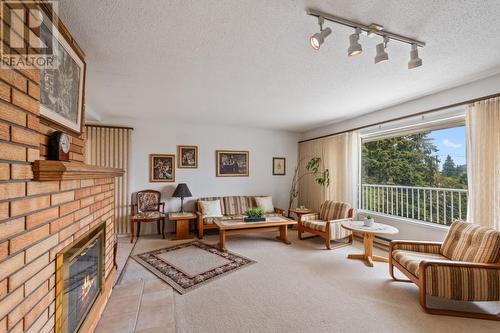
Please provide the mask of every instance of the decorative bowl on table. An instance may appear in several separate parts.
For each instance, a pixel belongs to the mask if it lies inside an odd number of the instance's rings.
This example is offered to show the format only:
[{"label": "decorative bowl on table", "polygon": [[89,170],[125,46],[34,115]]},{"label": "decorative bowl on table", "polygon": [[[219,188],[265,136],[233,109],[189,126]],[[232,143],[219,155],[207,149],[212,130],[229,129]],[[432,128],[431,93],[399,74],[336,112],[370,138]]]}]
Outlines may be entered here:
[{"label": "decorative bowl on table", "polygon": [[261,208],[250,208],[245,211],[246,218],[245,216],[244,221],[247,222],[258,222],[265,221],[266,219],[264,210]]},{"label": "decorative bowl on table", "polygon": [[364,222],[364,226],[369,227],[373,227],[374,223],[375,223],[373,218],[369,215],[365,217]]}]

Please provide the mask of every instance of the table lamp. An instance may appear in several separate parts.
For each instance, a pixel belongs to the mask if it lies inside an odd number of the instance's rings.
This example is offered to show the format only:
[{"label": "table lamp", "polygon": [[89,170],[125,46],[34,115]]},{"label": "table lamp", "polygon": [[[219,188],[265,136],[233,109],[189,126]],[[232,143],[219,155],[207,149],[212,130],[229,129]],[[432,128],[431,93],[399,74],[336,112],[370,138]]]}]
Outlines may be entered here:
[{"label": "table lamp", "polygon": [[185,183],[179,183],[176,188],[172,196],[173,197],[180,197],[181,199],[181,211],[179,212],[183,213],[184,212],[183,207],[183,201],[185,197],[192,197],[192,195],[189,189]]}]

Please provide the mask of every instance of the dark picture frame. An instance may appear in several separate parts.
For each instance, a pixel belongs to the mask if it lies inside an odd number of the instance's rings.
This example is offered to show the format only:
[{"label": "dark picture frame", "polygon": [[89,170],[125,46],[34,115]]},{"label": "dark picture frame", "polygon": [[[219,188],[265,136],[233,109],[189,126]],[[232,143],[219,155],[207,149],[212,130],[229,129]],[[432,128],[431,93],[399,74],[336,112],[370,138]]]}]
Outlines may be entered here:
[{"label": "dark picture frame", "polygon": [[216,152],[216,177],[249,177],[249,151],[218,150]]},{"label": "dark picture frame", "polygon": [[[43,23],[40,32],[39,39],[44,40],[51,37],[54,40],[53,51],[60,64],[57,69],[40,68],[40,116],[59,127],[79,135],[82,133],[84,122],[84,103],[86,72],[86,64],[84,58],[84,53],[69,34],[66,28],[53,11],[51,6],[45,4],[41,4],[42,11],[51,23],[51,27],[48,27]],[[34,18],[28,15],[28,20]]]},{"label": "dark picture frame", "polygon": [[286,175],[286,158],[282,157],[273,157],[273,175],[282,176]]},{"label": "dark picture frame", "polygon": [[175,154],[150,154],[150,182],[175,182]]},{"label": "dark picture frame", "polygon": [[179,145],[178,148],[178,168],[190,168],[194,169],[198,168],[198,146],[194,145]]}]

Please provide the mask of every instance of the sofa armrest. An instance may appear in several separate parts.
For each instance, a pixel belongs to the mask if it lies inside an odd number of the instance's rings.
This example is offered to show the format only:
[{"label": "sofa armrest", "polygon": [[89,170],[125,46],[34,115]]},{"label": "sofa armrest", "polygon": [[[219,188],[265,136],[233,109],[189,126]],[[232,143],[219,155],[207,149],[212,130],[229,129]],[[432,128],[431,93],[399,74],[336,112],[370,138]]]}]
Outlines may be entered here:
[{"label": "sofa armrest", "polygon": [[419,263],[419,276],[421,280],[421,284],[426,294],[434,296],[463,301],[500,301],[500,264],[492,264],[438,260],[425,260]]},{"label": "sofa armrest", "polygon": [[391,255],[394,250],[404,250],[418,252],[437,254],[439,254],[442,246],[442,242],[415,241],[409,240],[394,240],[390,242],[390,248],[389,252]]},{"label": "sofa armrest", "polygon": [[307,214],[301,215],[299,222],[304,221],[311,220],[315,220],[319,219],[319,214],[317,213],[311,213]]}]

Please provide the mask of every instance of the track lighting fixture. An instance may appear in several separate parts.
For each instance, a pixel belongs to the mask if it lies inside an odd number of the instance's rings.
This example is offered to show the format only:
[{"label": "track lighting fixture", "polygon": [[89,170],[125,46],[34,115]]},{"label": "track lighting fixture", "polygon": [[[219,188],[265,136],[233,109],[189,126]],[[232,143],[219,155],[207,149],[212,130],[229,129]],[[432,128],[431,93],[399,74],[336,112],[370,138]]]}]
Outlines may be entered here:
[{"label": "track lighting fixture", "polygon": [[387,37],[384,37],[384,39],[382,43],[376,45],[376,52],[377,52],[374,60],[376,64],[387,61],[388,59],[388,54],[385,50],[387,46],[387,44],[389,40]]},{"label": "track lighting fixture", "polygon": [[310,43],[313,48],[317,50],[319,50],[321,45],[323,44],[325,39],[331,34],[332,30],[329,28],[323,29],[324,18],[320,15],[318,18],[318,23],[320,27],[320,32],[316,33],[310,37]]},{"label": "track lighting fixture", "polygon": [[418,55],[418,48],[416,44],[412,44],[411,50],[410,53],[410,59],[408,63],[408,69],[412,69],[417,67],[422,66],[422,60]]},{"label": "track lighting fixture", "polygon": [[355,32],[355,33],[350,35],[349,37],[350,45],[348,49],[348,56],[353,56],[358,55],[362,53],[362,47],[360,43],[359,45],[359,37],[361,33],[361,29],[356,27]]},{"label": "track lighting fixture", "polygon": [[383,42],[376,46],[376,55],[374,60],[376,64],[387,61],[389,57],[386,49],[389,40],[392,40],[411,45],[410,59],[408,63],[408,68],[411,69],[422,66],[422,60],[418,55],[418,47],[424,47],[425,43],[421,41],[401,35],[387,31],[382,25],[374,23],[367,25],[320,11],[314,9],[306,8],[306,14],[317,17],[320,28],[320,32],[316,33],[310,37],[310,42],[312,47],[317,50],[321,47],[325,40],[333,31],[329,28],[323,29],[324,20],[350,27],[355,29],[355,33],[349,36],[349,41],[348,56],[354,56],[362,53],[362,47],[359,41],[360,36],[364,31],[368,37],[381,36],[384,38]]}]

